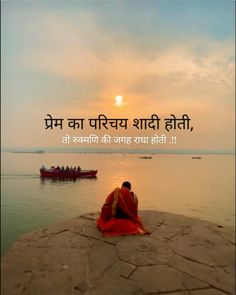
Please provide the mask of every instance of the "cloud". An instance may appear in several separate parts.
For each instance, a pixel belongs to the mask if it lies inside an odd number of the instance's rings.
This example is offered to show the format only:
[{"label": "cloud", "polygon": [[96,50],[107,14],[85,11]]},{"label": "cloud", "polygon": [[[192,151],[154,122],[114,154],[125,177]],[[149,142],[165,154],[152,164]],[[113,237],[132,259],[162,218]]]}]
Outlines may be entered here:
[{"label": "cloud", "polygon": [[[161,115],[176,112],[180,114],[187,111],[203,134],[206,130],[207,136],[200,140],[200,145],[225,134],[221,126],[222,121],[226,130],[232,130],[234,95],[234,46],[233,39],[215,39],[203,30],[192,36],[185,31],[183,38],[179,38],[182,28],[175,38],[174,21],[170,27],[162,22],[164,13],[161,17],[159,10],[152,14],[152,20],[148,22],[149,10],[144,11],[146,16],[142,19],[142,9],[139,10],[138,18],[134,12],[129,20],[127,10],[122,25],[112,23],[114,11],[113,7],[109,8],[113,14],[99,13],[94,9],[59,10],[49,9],[42,4],[38,12],[31,5],[32,14],[24,7],[19,13],[15,10],[12,14],[10,27],[4,26],[5,48],[3,52],[4,62],[4,79],[7,79],[7,87],[4,91],[4,100],[8,106],[13,104],[11,116],[7,115],[14,129],[14,118],[22,123],[18,128],[36,134],[30,126],[29,118],[21,119],[22,115],[17,111],[30,112],[33,117],[38,118],[45,115],[53,110],[55,115],[83,115],[84,117],[104,113],[117,116],[122,112],[122,117],[144,116],[154,112]],[[122,108],[114,108],[114,95],[123,95],[124,99],[128,104]],[[209,113],[214,117],[214,122],[209,120]],[[148,24],[144,26],[141,20],[146,20]],[[125,10],[120,9],[119,18]],[[14,142],[14,134],[12,130],[12,142]],[[154,28],[159,24],[158,31]],[[142,26],[142,32],[137,33]],[[104,22],[101,16],[106,17]],[[135,26],[139,20],[139,26]],[[108,27],[110,21],[112,27]]]},{"label": "cloud", "polygon": [[[168,33],[165,41],[168,45],[164,47],[158,42],[146,42],[145,46],[149,47],[148,54],[141,52],[136,39],[147,41],[143,35],[139,36],[135,35],[135,23],[142,18],[142,8],[137,11],[139,18],[134,12],[130,20],[125,18],[123,25],[114,27],[113,36],[109,27],[104,25],[110,20],[113,28],[112,18],[107,15],[114,9],[108,5],[105,10],[85,9],[67,12],[57,11],[53,12],[41,7],[41,12],[35,16],[27,16],[30,26],[23,25],[27,27],[25,39],[35,33],[36,47],[28,46],[29,50],[24,49],[19,55],[21,59],[21,64],[17,61],[17,66],[34,74],[40,73],[55,83],[56,79],[61,88],[64,84],[68,91],[67,99],[69,104],[69,97],[77,98],[83,103],[98,106],[118,93],[128,96],[131,101],[137,104],[147,97],[151,101],[168,101],[187,97],[191,99],[219,96],[227,93],[232,96],[234,80],[234,42],[226,40],[216,40],[199,35],[194,38],[190,36],[183,42],[173,38],[173,31],[171,45],[168,41]],[[128,42],[124,32],[126,26],[128,32],[132,32],[132,38]],[[147,27],[151,30],[154,26],[154,17],[156,12],[159,16],[158,10],[152,15],[152,22]],[[120,17],[124,11],[123,5],[118,9]],[[148,39],[155,34],[155,30],[148,34]],[[149,8],[145,13],[144,20],[150,13]],[[39,28],[39,16],[41,27],[35,32],[35,28]],[[71,85],[71,92],[66,85]],[[134,24],[130,29],[129,23]],[[78,83],[78,89],[74,86]],[[59,95],[61,100],[64,97]],[[54,95],[58,95],[57,90]]]},{"label": "cloud", "polygon": [[[234,78],[233,44],[229,42],[211,42],[208,40],[202,40],[201,45],[205,50],[200,54],[195,50],[194,43],[190,44],[180,44],[176,43],[174,47],[160,52],[157,50],[151,58],[146,56],[140,55],[135,48],[123,50],[115,44],[112,45],[110,40],[106,38],[106,31],[101,34],[95,25],[92,30],[95,37],[100,33],[103,37],[103,41],[95,42],[90,46],[84,44],[83,40],[84,36],[82,32],[73,27],[63,27],[63,32],[57,28],[50,32],[49,39],[54,38],[56,42],[51,42],[50,46],[45,45],[32,54],[28,61],[27,66],[31,66],[35,70],[40,70],[52,76],[61,77],[66,80],[77,81],[82,85],[86,85],[89,94],[89,85],[97,84],[98,88],[93,93],[100,99],[105,98],[106,94],[112,94],[120,93],[132,96],[154,95],[162,92],[166,100],[173,96],[173,91],[184,93],[193,91],[195,96],[204,92],[215,94],[216,92],[232,91]],[[108,44],[109,52],[107,56],[102,55],[94,49],[100,44],[104,47]],[[65,36],[71,36],[71,42],[66,45]],[[61,46],[58,46],[59,40],[60,38]],[[199,49],[199,40],[197,40],[197,45]]]}]

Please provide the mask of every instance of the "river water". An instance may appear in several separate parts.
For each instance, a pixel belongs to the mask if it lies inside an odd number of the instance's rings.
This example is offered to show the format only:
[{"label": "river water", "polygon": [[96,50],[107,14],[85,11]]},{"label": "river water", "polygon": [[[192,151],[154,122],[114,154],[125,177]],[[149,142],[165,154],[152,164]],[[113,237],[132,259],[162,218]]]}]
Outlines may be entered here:
[{"label": "river water", "polygon": [[[191,155],[178,154],[174,155],[157,154],[152,155],[152,159],[141,159],[139,154],[102,154],[68,153],[2,153],[1,200],[1,249],[2,255],[12,244],[22,234],[74,216],[82,213],[99,210],[105,198],[115,187],[120,186],[123,181],[127,180],[132,183],[132,187],[139,199],[139,209],[153,209],[181,214],[214,222],[218,224],[234,225],[235,215],[234,155],[203,155],[201,160],[192,159]],[[80,179],[75,181],[67,180],[61,181],[49,179],[44,180],[39,177],[39,168],[43,163],[47,168],[52,165],[79,166],[83,169],[98,169],[97,179]]]}]

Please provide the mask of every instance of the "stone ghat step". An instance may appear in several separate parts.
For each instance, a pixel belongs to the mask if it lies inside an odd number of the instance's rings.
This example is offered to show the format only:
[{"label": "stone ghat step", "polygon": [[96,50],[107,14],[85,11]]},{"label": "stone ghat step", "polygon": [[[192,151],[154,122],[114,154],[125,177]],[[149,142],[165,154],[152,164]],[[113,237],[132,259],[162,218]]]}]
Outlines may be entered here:
[{"label": "stone ghat step", "polygon": [[1,295],[8,295],[108,295],[139,295],[150,294],[193,295],[212,295],[235,294],[234,276],[235,266],[235,243],[234,228],[228,227],[169,213],[154,211],[140,211],[141,218],[145,226],[150,229],[151,235],[109,237],[103,237],[96,227],[96,219],[99,213],[89,213],[46,228],[25,235],[15,242],[11,249],[3,256],[1,264]]}]

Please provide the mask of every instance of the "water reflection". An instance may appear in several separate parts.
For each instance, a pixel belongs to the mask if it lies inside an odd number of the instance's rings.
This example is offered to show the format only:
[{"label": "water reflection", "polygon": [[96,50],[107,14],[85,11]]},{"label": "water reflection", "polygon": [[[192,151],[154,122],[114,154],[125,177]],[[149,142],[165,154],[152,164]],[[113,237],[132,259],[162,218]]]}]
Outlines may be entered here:
[{"label": "water reflection", "polygon": [[60,183],[61,184],[65,183],[70,182],[74,183],[86,180],[89,181],[93,181],[97,180],[97,179],[96,175],[95,177],[83,178],[48,178],[40,177],[40,182],[42,185],[49,184],[56,184]]},{"label": "water reflection", "polygon": [[[234,224],[235,215],[234,211],[235,205],[234,198],[235,194],[234,187],[235,178],[234,171],[234,156],[206,156],[200,161],[193,160],[187,155],[154,155],[151,160],[146,160],[139,159],[139,155],[114,155],[108,154],[104,155],[94,154],[63,154],[63,161],[61,154],[43,154],[39,155],[25,154],[4,154],[2,164],[2,195],[1,199],[2,211],[2,231],[4,247],[3,252],[19,235],[57,221],[63,220],[90,211],[98,211],[109,193],[116,187],[121,185],[123,181],[130,181],[133,189],[139,198],[139,209],[151,209],[176,213],[224,224]],[[49,166],[58,163],[71,166],[78,162],[82,168],[96,168],[99,177],[91,178],[66,179],[40,178],[38,167],[42,166],[42,162]]]}]

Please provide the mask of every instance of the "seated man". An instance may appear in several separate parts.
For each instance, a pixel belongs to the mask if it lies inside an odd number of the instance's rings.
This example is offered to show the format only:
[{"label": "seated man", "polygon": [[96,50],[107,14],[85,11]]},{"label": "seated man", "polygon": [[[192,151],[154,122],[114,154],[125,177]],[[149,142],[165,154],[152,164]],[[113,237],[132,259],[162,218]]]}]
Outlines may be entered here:
[{"label": "seated man", "polygon": [[105,236],[111,236],[129,234],[142,234],[149,233],[144,227],[141,222],[138,216],[138,201],[137,197],[131,190],[131,184],[128,182],[124,182],[121,188],[116,188],[107,198],[103,206],[102,207],[100,216],[97,220],[97,227],[102,231]]}]

